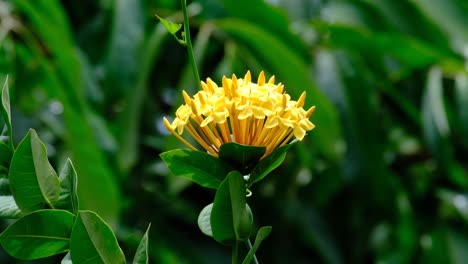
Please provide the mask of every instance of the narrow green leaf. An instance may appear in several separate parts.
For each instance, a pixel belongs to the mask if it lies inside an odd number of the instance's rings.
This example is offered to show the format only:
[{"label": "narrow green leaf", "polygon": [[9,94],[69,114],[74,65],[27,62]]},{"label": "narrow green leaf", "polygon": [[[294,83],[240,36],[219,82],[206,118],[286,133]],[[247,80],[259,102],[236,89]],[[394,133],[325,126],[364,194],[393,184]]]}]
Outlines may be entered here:
[{"label": "narrow green leaf", "polygon": [[465,73],[456,75],[455,84],[455,89],[456,97],[455,95],[457,106],[457,110],[460,121],[459,122],[462,135],[468,135],[468,111],[466,111],[466,107],[468,104],[468,74]]},{"label": "narrow green leaf", "polygon": [[38,210],[19,219],[9,226],[0,236],[0,242],[5,250],[13,257],[24,260],[30,260],[52,256],[69,250],[69,239],[73,225],[74,217],[69,211],[60,210]]},{"label": "narrow green leaf", "polygon": [[73,165],[70,159],[67,159],[67,161],[59,176],[60,186],[60,195],[58,200],[55,205],[58,208],[64,209],[76,214],[79,208],[78,198],[77,194],[78,180],[77,174]]},{"label": "narrow green leaf", "polygon": [[151,225],[150,223],[145,233],[140,242],[136,252],[132,263],[135,264],[149,264],[148,248],[149,232]]},{"label": "narrow green leaf", "polygon": [[79,211],[78,216],[73,227],[70,240],[70,250],[71,258],[73,263],[84,263],[91,264],[96,263],[122,264],[126,263],[125,257],[112,230],[96,213],[89,211]]},{"label": "narrow green leaf", "polygon": [[232,165],[240,172],[243,174],[249,174],[251,170],[255,167],[260,159],[264,154],[266,150],[266,147],[258,146],[244,145],[233,142],[222,144],[219,150],[219,158]]},{"label": "narrow green leaf", "polygon": [[0,196],[0,218],[18,218],[22,216],[23,216],[23,214],[16,204],[15,200],[14,200],[13,196],[9,195],[4,195]]},{"label": "narrow green leaf", "polygon": [[168,31],[169,33],[173,35],[175,34],[181,29],[182,25],[183,24],[174,23],[163,18],[157,15],[156,16],[161,22]]},{"label": "narrow green leaf", "polygon": [[231,244],[237,240],[242,240],[249,237],[252,223],[252,218],[250,210],[247,206],[246,201],[246,195],[245,182],[242,175],[236,171],[232,171],[220,185],[216,193],[211,213],[210,222],[214,239],[223,244]]},{"label": "narrow green leaf", "polygon": [[160,154],[160,156],[170,170],[174,175],[186,178],[204,187],[216,189],[224,178],[232,169],[228,164],[208,154],[203,152],[185,149],[178,149],[165,152]]},{"label": "narrow green leaf", "polygon": [[248,185],[249,187],[256,182],[259,181],[268,175],[272,171],[276,168],[281,165],[286,156],[288,150],[293,146],[294,142],[291,143],[276,149],[269,155],[260,161],[257,165],[253,170],[250,176]]},{"label": "narrow green leaf", "polygon": [[243,264],[249,264],[252,260],[262,241],[271,233],[272,227],[270,226],[264,226],[266,227],[262,227],[258,230],[254,244],[250,250],[242,263]]},{"label": "narrow green leaf", "polygon": [[8,82],[8,76],[5,80],[4,85],[2,91],[1,99],[2,103],[1,113],[5,121],[7,128],[9,139],[11,149],[14,149],[13,140],[13,136],[11,121],[11,115],[10,100]]},{"label": "narrow green leaf", "polygon": [[213,236],[210,219],[211,219],[211,215],[213,204],[212,202],[211,204],[210,204],[203,208],[198,217],[198,218],[197,222],[199,227],[202,232],[203,233],[208,236],[213,237]]},{"label": "narrow green leaf", "polygon": [[53,203],[59,198],[59,180],[57,174],[48,161],[46,148],[35,131],[31,129],[19,145],[12,158],[9,173],[10,186],[12,193],[19,208],[24,211],[28,212],[49,207],[53,208]]},{"label": "narrow green leaf", "polygon": [[0,141],[0,173],[9,171],[8,170],[8,169],[12,156],[12,152],[10,147],[4,143]]}]

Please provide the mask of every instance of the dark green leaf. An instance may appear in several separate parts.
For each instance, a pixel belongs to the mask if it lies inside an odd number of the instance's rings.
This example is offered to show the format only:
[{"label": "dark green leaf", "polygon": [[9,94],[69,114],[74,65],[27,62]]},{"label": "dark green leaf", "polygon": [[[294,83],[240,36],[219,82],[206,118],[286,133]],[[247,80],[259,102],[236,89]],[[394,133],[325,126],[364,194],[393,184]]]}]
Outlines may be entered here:
[{"label": "dark green leaf", "polygon": [[135,264],[148,264],[149,262],[148,249],[149,231],[151,226],[151,224],[150,224],[147,229],[145,233],[140,242],[136,252],[132,263]]},{"label": "dark green leaf", "polygon": [[243,174],[249,174],[251,170],[255,167],[260,159],[264,154],[267,147],[259,146],[244,145],[232,142],[222,144],[219,150],[219,159],[223,160],[228,163],[235,167],[237,170]]},{"label": "dark green leaf", "polygon": [[212,237],[213,235],[211,225],[211,213],[212,211],[213,203],[210,204],[203,208],[198,217],[198,218],[197,222],[200,229],[205,235]]},{"label": "dark green leaf", "polygon": [[266,227],[262,227],[258,230],[254,244],[250,250],[242,263],[243,264],[249,264],[252,260],[261,243],[270,233],[272,229],[272,227],[270,226],[264,226]]},{"label": "dark green leaf", "polygon": [[466,107],[468,104],[468,74],[464,73],[456,75],[455,84],[455,90],[456,96],[457,110],[459,117],[459,122],[461,130],[461,135],[468,135],[468,111],[466,111]]},{"label": "dark green leaf", "polygon": [[232,171],[220,185],[216,193],[211,213],[210,222],[214,239],[219,242],[225,244],[231,244],[237,240],[243,240],[249,237],[251,231],[253,218],[251,212],[246,203],[246,193],[245,182],[242,175],[236,171]]},{"label": "dark green leaf", "polygon": [[4,249],[12,256],[19,259],[30,260],[52,256],[69,250],[69,239],[73,225],[74,217],[69,211],[59,210],[40,210],[24,216],[16,221],[5,230],[0,236],[0,241]]},{"label": "dark green leaf", "polygon": [[0,112],[6,124],[8,131],[9,140],[11,149],[14,149],[13,142],[13,136],[11,121],[11,115],[10,100],[8,82],[8,76],[5,80],[4,85],[2,91],[1,99],[2,103],[2,107]]},{"label": "dark green leaf", "polygon": [[15,200],[14,200],[13,196],[9,195],[3,195],[1,196],[0,197],[0,218],[18,218],[22,216],[23,214],[16,204]]},{"label": "dark green leaf", "polygon": [[218,159],[208,154],[203,152],[185,149],[177,149],[159,154],[162,159],[173,174],[177,176],[186,178],[204,187],[212,188],[216,189],[224,178],[232,169],[229,165]]},{"label": "dark green leaf", "polygon": [[294,143],[291,143],[276,149],[269,155],[260,161],[257,165],[253,170],[250,176],[248,185],[249,187],[256,182],[259,181],[268,175],[272,171],[276,168],[281,165],[286,156],[287,151],[292,147]]},{"label": "dark green leaf", "polygon": [[58,200],[55,206],[58,208],[64,209],[76,214],[79,208],[78,198],[77,194],[78,180],[77,174],[70,159],[67,159],[67,161],[59,176],[60,186],[61,187],[60,191],[60,195]]},{"label": "dark green leaf", "polygon": [[79,211],[78,216],[73,227],[70,240],[70,250],[71,258],[73,263],[86,263],[91,264],[96,263],[122,264],[126,263],[125,257],[112,230],[96,213],[89,211]]},{"label": "dark green leaf", "polygon": [[59,187],[59,180],[57,174],[48,161],[46,148],[35,131],[31,129],[19,145],[13,156],[10,167],[9,174],[10,187],[13,195],[18,206],[23,211],[28,212],[49,207],[53,208],[54,202],[58,199],[60,190]]}]

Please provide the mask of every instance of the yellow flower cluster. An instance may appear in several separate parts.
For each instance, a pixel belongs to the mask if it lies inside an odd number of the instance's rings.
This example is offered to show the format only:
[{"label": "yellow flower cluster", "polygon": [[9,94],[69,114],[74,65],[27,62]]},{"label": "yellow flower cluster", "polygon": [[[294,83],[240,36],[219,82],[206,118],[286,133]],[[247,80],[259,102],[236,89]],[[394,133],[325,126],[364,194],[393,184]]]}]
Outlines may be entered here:
[{"label": "yellow flower cluster", "polygon": [[310,122],[309,118],[315,109],[314,105],[306,111],[303,107],[306,95],[304,91],[297,101],[293,101],[288,94],[284,92],[284,84],[275,84],[274,75],[267,83],[263,70],[259,75],[257,83],[252,82],[250,72],[247,72],[243,79],[237,79],[234,74],[231,79],[223,77],[221,88],[209,78],[205,82],[201,82],[203,90],[191,97],[184,91],[183,95],[185,103],[176,110],[176,117],[172,124],[164,117],[164,123],[167,129],[189,147],[195,150],[196,148],[181,136],[185,130],[205,149],[214,156],[218,158],[218,151],[221,145],[228,142],[234,142],[245,145],[266,146],[266,152],[264,157],[271,153],[275,148],[285,145],[295,136],[299,141],[303,139],[307,131],[312,130],[315,126]]}]

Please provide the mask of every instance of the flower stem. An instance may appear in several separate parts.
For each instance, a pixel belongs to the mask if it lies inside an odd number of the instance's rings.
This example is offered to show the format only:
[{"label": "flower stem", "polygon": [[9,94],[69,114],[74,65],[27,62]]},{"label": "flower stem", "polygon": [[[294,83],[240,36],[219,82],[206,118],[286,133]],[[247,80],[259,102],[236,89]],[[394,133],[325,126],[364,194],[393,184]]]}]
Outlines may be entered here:
[{"label": "flower stem", "polygon": [[[252,248],[252,245],[249,238],[248,240],[247,238],[246,243],[248,247],[249,252]],[[257,260],[255,253],[253,256],[253,263],[255,264],[259,264],[258,259]]]},{"label": "flower stem", "polygon": [[194,77],[197,84],[198,90],[201,90],[201,83],[194,55],[193,48],[190,35],[189,19],[188,16],[186,0],[181,0],[182,9],[184,18],[184,31],[187,50]]},{"label": "flower stem", "polygon": [[238,263],[239,247],[239,241],[236,241],[234,245],[233,244],[232,257],[232,264],[238,264],[239,262]]}]

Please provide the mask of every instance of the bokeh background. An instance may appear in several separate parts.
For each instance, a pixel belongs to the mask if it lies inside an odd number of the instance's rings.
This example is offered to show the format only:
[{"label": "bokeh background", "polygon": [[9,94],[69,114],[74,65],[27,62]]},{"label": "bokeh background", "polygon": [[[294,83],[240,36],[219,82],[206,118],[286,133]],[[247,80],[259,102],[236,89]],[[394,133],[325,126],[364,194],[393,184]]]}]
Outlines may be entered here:
[{"label": "bokeh background", "polygon": [[[202,79],[209,77],[219,83],[223,75],[243,76],[248,69],[256,76],[262,70],[284,84],[288,92],[296,99],[304,89],[308,95],[306,106],[316,105],[317,109],[311,119],[318,127],[290,151],[284,164],[252,190],[254,194],[248,201],[254,212],[256,226],[273,225],[273,232],[263,243],[257,256],[264,263],[468,263],[468,15],[468,2],[463,0],[418,0],[408,1],[374,0],[352,1],[318,0],[189,0],[194,47]],[[171,116],[182,101],[181,90],[194,94],[196,88],[185,51],[155,18],[155,13],[174,22],[182,22],[179,0],[0,0],[0,75],[9,75],[13,113],[13,126],[16,143],[33,127],[47,145],[51,162],[58,171],[68,156],[72,158],[79,176],[79,193],[82,207],[95,210],[113,226],[122,248],[130,261],[147,224],[152,223],[149,252],[152,263],[230,263],[230,251],[199,231],[196,222],[199,211],[213,200],[214,193],[170,174],[158,156],[162,152],[183,146],[163,129],[162,116]],[[1,250],[0,263],[26,263],[12,260]],[[59,263],[59,257],[33,263]],[[2,219],[2,230],[11,222]]]}]

